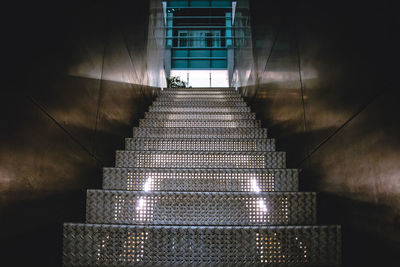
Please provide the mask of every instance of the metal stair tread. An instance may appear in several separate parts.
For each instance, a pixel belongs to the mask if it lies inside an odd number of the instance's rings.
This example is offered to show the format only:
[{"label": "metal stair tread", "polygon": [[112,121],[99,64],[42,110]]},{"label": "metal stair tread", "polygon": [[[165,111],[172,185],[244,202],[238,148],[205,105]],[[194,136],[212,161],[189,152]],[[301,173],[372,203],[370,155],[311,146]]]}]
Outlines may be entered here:
[{"label": "metal stair tread", "polygon": [[251,112],[251,111],[250,107],[245,106],[239,107],[195,107],[191,106],[183,107],[161,106],[150,106],[148,110],[150,111],[148,112],[180,112],[191,113],[195,112],[202,113],[214,112],[217,113],[242,112],[246,113]]},{"label": "metal stair tread", "polygon": [[[88,223],[138,224],[177,225],[292,225],[308,225],[315,224],[316,218],[316,193],[312,192],[265,192],[261,193],[247,192],[147,192],[112,190],[87,190],[86,217]],[[148,191],[152,190],[152,185],[148,184]]]},{"label": "metal stair tread", "polygon": [[[299,169],[286,168],[286,152],[275,150],[275,139],[267,138],[267,129],[263,128],[239,92],[233,88],[198,88],[194,89],[163,89],[140,121],[138,127],[134,127],[132,137],[125,138],[125,150],[116,150],[115,155],[115,167],[103,168],[103,177],[102,189],[87,189],[86,214],[86,224],[64,223],[63,264],[83,266],[123,266],[135,264],[143,266],[188,265],[229,265],[260,266],[268,265],[291,266],[336,266],[340,264],[341,227],[337,225],[316,225],[316,192],[299,192]],[[277,258],[280,262],[270,260]]]},{"label": "metal stair tread", "polygon": [[178,138],[175,136],[179,136],[179,138],[222,138],[219,136],[223,136],[223,138],[240,138],[245,136],[248,138],[252,137],[267,138],[268,136],[268,130],[265,128],[257,128],[245,127],[229,128],[219,127],[219,128],[179,127],[173,127],[169,128],[161,127],[133,127],[133,137],[141,136],[145,136],[152,137],[159,135],[166,139],[173,138]]},{"label": "metal stair tread", "polygon": [[298,183],[299,169],[280,168],[260,169],[252,169],[248,168],[244,169],[238,168],[234,169],[220,168],[150,168],[143,167],[141,168],[135,167],[109,167],[103,169],[103,189],[127,190],[136,191],[144,190],[149,176],[160,185],[156,190],[165,191],[197,191],[242,192],[253,191],[253,184],[248,183],[249,178],[254,179],[258,184],[260,192],[291,191],[298,191]]},{"label": "metal stair tread", "polygon": [[196,151],[200,150],[209,151],[240,151],[244,152],[249,151],[275,151],[275,139],[260,138],[256,139],[206,139],[202,138],[198,139],[192,138],[191,139],[183,138],[166,139],[160,138],[136,138],[125,138],[125,150],[180,150],[178,151],[185,150]]},{"label": "metal stair tread", "polygon": [[229,113],[215,112],[205,112],[201,113],[197,112],[166,112],[150,111],[145,113],[145,119],[157,119],[155,118],[161,119],[184,120],[225,120],[223,121],[229,120],[229,121],[245,119],[255,119],[256,117],[254,113],[248,112],[233,112]]},{"label": "metal stair tread", "polygon": [[249,168],[276,168],[285,167],[286,163],[285,156],[286,156],[285,152],[216,152],[212,151],[208,152],[194,151],[116,151],[116,167],[129,167],[133,166],[137,167],[141,167],[145,166],[150,167],[184,167],[186,166],[208,168],[213,168],[217,167],[222,168],[244,168],[245,166]]},{"label": "metal stair tread", "polygon": [[237,107],[247,107],[247,106],[246,102],[242,101],[231,101],[219,102],[199,101],[186,101],[176,102],[172,103],[168,101],[157,101],[153,102],[152,107],[160,106],[175,107],[228,107],[232,108]]},{"label": "metal stair tread", "polygon": [[181,128],[186,127],[193,127],[197,128],[208,127],[217,127],[228,128],[245,127],[252,128],[252,127],[256,128],[261,127],[261,121],[259,120],[247,119],[231,121],[221,120],[205,120],[201,121],[197,120],[174,120],[140,119],[139,122],[139,127],[169,127],[173,128],[177,127]]},{"label": "metal stair tread", "polygon": [[237,265],[266,266],[264,255],[286,255],[285,262],[280,263],[280,266],[306,265],[311,266],[336,266],[340,263],[341,227],[337,225],[323,226],[156,226],[113,225],[107,224],[78,224],[66,223],[63,230],[64,264],[84,266],[93,265],[111,265],[124,266],[128,264],[157,265],[177,265],[188,264],[219,265],[224,266],[233,264]]}]

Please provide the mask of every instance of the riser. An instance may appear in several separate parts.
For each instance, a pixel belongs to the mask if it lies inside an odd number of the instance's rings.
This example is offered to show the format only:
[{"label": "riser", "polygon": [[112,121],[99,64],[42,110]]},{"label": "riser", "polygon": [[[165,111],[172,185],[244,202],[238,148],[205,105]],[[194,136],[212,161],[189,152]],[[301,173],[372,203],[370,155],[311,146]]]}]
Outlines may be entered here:
[{"label": "riser", "polygon": [[181,191],[194,192],[198,191],[209,192],[266,192],[289,191],[298,191],[298,178],[299,174],[297,169],[199,169],[169,169],[133,168],[103,168],[103,189],[107,189],[137,191],[144,191],[147,187],[146,183],[150,178],[152,181],[152,191]]},{"label": "riser", "polygon": [[341,266],[341,233],[340,226],[287,226],[219,227],[207,226],[201,227],[191,226],[144,226],[84,224],[64,224],[63,237],[63,266],[124,266],[128,265],[151,266],[209,265],[230,266],[263,266],[267,265],[292,266]]},{"label": "riser", "polygon": [[208,113],[210,112],[227,113],[250,112],[251,111],[250,107],[166,107],[158,106],[156,107],[150,106],[149,109],[150,112],[170,112],[191,113]]},{"label": "riser", "polygon": [[263,128],[172,128],[148,127],[150,128],[142,127],[134,127],[133,130],[133,137],[154,138],[161,138],[165,139],[176,138],[208,138],[212,139],[217,138],[221,139],[232,138],[267,138],[267,129]]},{"label": "riser", "polygon": [[171,107],[228,107],[232,108],[239,107],[245,107],[247,106],[245,102],[243,101],[216,102],[206,101],[179,101],[175,102],[165,101],[156,101],[151,105],[154,107],[158,106]]},{"label": "riser", "polygon": [[174,168],[252,168],[285,168],[285,152],[209,152],[169,151],[150,152],[144,151],[116,151],[116,167],[123,167]]},{"label": "riser", "polygon": [[164,102],[168,102],[173,104],[178,103],[183,103],[187,102],[196,103],[208,103],[212,104],[227,103],[245,103],[242,98],[236,97],[226,98],[222,99],[218,98],[192,98],[188,99],[176,98],[171,98],[159,97],[152,103]]},{"label": "riser", "polygon": [[183,150],[190,151],[226,151],[239,152],[252,151],[256,152],[275,151],[275,139],[244,139],[238,140],[214,139],[212,140],[202,139],[151,139],[129,138],[125,138],[125,150],[137,150],[174,151],[179,151]]},{"label": "riser", "polygon": [[245,119],[246,120],[255,120],[255,113],[175,113],[149,112],[145,112],[145,119],[172,120],[212,120],[217,121],[215,120],[222,121],[220,120],[226,121],[241,120]]},{"label": "riser", "polygon": [[200,99],[204,98],[211,99],[242,99],[242,96],[238,94],[183,94],[160,94],[157,99],[165,98],[168,99],[180,99],[184,100],[195,99]]},{"label": "riser", "polygon": [[[244,193],[176,192],[139,192],[100,190],[87,190],[86,223],[93,223],[165,225],[294,225],[311,225],[316,223],[316,194],[307,192],[285,193]],[[147,182],[147,190],[151,191],[152,181],[150,178]]]},{"label": "riser", "polygon": [[227,98],[227,99],[231,98],[236,99],[242,99],[241,95],[237,93],[223,94],[224,93],[216,94],[203,93],[193,94],[170,94],[162,93],[158,95],[158,98],[167,98],[187,100],[192,98],[199,99],[205,98],[206,99],[223,99]]},{"label": "riser", "polygon": [[225,88],[227,89],[221,88],[214,89],[206,88],[198,88],[194,89],[165,89],[159,92],[161,93],[165,93],[184,94],[188,94],[207,93],[211,94],[230,93],[238,93],[238,91],[236,91],[232,88]]},{"label": "riser", "polygon": [[175,120],[177,121],[169,120],[159,120],[141,119],[139,122],[139,127],[155,127],[178,128],[186,127],[203,128],[229,128],[248,127],[248,128],[252,127],[257,128],[261,127],[261,122],[258,120],[249,120],[227,121],[183,121]]},{"label": "riser", "polygon": [[191,89],[187,90],[183,89],[165,89],[161,91],[160,92],[160,93],[167,94],[201,94],[205,93],[212,94],[231,93],[238,93],[238,91],[236,91],[233,89],[199,89],[195,88],[197,89]]}]

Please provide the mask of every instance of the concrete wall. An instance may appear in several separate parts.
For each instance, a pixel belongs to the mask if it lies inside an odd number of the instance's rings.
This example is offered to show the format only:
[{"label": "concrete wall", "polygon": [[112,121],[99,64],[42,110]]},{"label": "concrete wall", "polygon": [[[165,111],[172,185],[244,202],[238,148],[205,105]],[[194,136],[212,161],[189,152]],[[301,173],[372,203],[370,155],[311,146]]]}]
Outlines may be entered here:
[{"label": "concrete wall", "polygon": [[397,266],[400,240],[400,128],[398,121],[400,92],[393,86],[397,61],[392,57],[395,49],[391,38],[394,34],[392,6],[384,1],[359,4],[319,1],[302,1],[296,4],[290,1],[251,1],[251,14],[254,55],[254,65],[248,70],[251,74],[246,86],[240,88],[265,126],[269,128],[271,136],[277,138],[278,149],[288,151],[288,166],[302,168],[301,189],[321,192],[319,196],[319,224],[343,224],[343,260],[345,266]]},{"label": "concrete wall", "polygon": [[131,136],[132,126],[137,125],[158,89],[150,86],[160,86],[164,83],[162,57],[148,60],[148,54],[153,56],[163,44],[158,42],[155,37],[159,23],[161,6],[150,5],[148,1],[42,1],[17,4],[5,7],[7,24],[6,38],[2,64],[8,68],[0,95],[0,120],[1,124],[0,139],[0,212],[1,266],[60,266],[62,249],[62,222],[84,222],[86,188],[100,188],[102,166],[114,166],[114,151],[124,147],[124,137]]}]

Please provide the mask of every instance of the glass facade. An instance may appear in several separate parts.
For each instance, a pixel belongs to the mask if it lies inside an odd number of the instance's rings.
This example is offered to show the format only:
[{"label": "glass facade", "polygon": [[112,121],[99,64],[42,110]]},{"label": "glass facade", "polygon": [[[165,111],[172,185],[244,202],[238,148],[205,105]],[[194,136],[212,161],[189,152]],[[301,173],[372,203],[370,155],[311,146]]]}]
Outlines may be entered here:
[{"label": "glass facade", "polygon": [[184,0],[180,1],[166,1],[166,27],[167,49],[170,49],[170,69],[183,70],[226,70],[228,67],[228,56],[227,49],[232,46],[232,1],[228,0]]}]

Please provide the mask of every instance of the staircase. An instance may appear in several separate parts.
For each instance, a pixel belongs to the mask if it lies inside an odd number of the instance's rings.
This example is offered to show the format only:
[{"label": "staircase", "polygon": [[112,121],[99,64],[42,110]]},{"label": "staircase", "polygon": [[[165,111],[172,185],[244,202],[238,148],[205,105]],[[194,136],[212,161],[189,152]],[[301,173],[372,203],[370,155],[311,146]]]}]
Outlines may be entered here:
[{"label": "staircase", "polygon": [[127,138],[125,151],[116,151],[116,168],[103,168],[103,190],[87,190],[86,224],[64,223],[63,263],[66,266],[118,266],[135,265],[158,266],[195,265],[248,266],[266,265],[275,266],[341,266],[341,226],[316,226],[316,194],[312,192],[298,192],[298,169],[286,169],[285,152],[275,152],[275,139],[267,139],[267,130],[260,127],[260,123],[238,93],[232,89],[170,89],[162,91],[137,128],[133,128],[133,138]]}]

